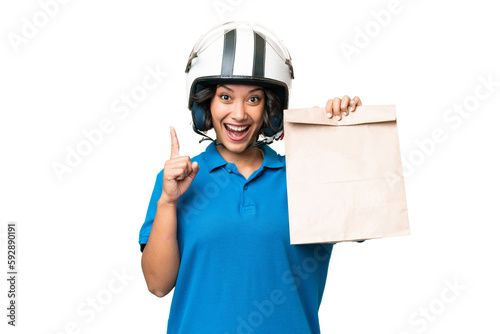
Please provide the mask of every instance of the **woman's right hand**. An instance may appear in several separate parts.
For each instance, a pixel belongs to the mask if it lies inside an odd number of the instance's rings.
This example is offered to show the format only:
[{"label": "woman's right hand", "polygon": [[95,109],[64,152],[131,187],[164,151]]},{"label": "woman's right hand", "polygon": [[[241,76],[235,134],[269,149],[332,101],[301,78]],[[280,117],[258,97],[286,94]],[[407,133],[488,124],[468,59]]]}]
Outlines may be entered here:
[{"label": "woman's right hand", "polygon": [[179,142],[174,128],[170,126],[171,144],[171,152],[170,159],[165,162],[163,176],[163,188],[160,200],[164,203],[173,204],[177,205],[179,198],[187,191],[198,172],[200,168],[196,161],[192,163],[189,156],[179,156]]}]

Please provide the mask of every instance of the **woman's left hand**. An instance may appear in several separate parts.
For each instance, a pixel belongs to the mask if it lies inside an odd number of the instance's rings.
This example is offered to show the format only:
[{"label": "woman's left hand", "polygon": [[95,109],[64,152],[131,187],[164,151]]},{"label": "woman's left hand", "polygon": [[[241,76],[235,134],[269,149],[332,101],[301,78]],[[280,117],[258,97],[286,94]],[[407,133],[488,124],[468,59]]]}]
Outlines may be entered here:
[{"label": "woman's left hand", "polygon": [[329,99],[326,104],[325,109],[326,116],[329,118],[335,116],[337,120],[342,120],[342,114],[345,116],[349,115],[349,112],[354,112],[357,106],[361,106],[362,104],[360,98],[356,95],[352,100],[348,95],[344,95],[342,99],[336,97],[333,99]]},{"label": "woman's left hand", "polygon": [[[326,117],[331,118],[335,115],[338,121],[342,119],[342,112],[345,116],[349,115],[349,112],[354,112],[357,106],[361,106],[362,102],[358,96],[355,96],[352,100],[349,96],[346,95],[341,99],[337,97],[328,100],[325,107],[325,111]],[[279,139],[275,140],[282,140],[284,136],[284,131]]]}]

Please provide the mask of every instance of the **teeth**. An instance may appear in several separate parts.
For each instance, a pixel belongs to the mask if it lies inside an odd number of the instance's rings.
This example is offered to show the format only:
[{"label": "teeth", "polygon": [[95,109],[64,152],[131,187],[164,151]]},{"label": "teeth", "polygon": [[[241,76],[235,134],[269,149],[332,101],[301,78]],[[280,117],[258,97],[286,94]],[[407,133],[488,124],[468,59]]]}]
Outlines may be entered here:
[{"label": "teeth", "polygon": [[225,124],[230,130],[237,131],[242,131],[248,128],[246,127],[248,126],[243,127],[239,127],[227,124]]}]

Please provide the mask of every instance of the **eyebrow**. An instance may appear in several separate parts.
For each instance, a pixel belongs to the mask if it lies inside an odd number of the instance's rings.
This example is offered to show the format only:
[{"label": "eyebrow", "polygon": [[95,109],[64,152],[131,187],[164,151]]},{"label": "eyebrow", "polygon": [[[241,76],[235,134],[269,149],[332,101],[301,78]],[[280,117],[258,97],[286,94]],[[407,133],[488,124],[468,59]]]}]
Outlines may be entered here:
[{"label": "eyebrow", "polygon": [[[250,93],[261,90],[263,91],[263,88],[262,87],[258,87],[256,88],[251,90],[247,93]],[[218,87],[222,87],[232,92],[234,92],[234,91],[225,85],[221,85]]]}]

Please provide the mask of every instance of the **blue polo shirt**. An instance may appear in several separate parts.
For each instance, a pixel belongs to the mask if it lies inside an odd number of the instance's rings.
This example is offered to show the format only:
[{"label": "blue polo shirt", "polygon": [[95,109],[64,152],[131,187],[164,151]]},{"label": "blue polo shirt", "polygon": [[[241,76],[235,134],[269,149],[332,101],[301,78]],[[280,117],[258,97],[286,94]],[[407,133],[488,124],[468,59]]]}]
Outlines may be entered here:
[{"label": "blue polo shirt", "polygon": [[[211,142],[204,152],[190,159],[198,162],[200,169],[189,189],[180,199],[177,207],[178,229],[178,239],[181,261],[169,315],[167,334],[185,334],[211,333],[221,334],[278,333],[296,334],[320,333],[318,313],[325,285],[330,257],[333,244],[290,245],[287,196],[285,158],[266,145],[261,149],[264,156],[263,164],[247,179],[238,172],[235,164],[226,162],[217,150],[215,144]],[[146,244],[155,217],[157,202],[161,195],[163,175],[163,169],[157,176],[145,221],[140,231],[139,244]]]}]

